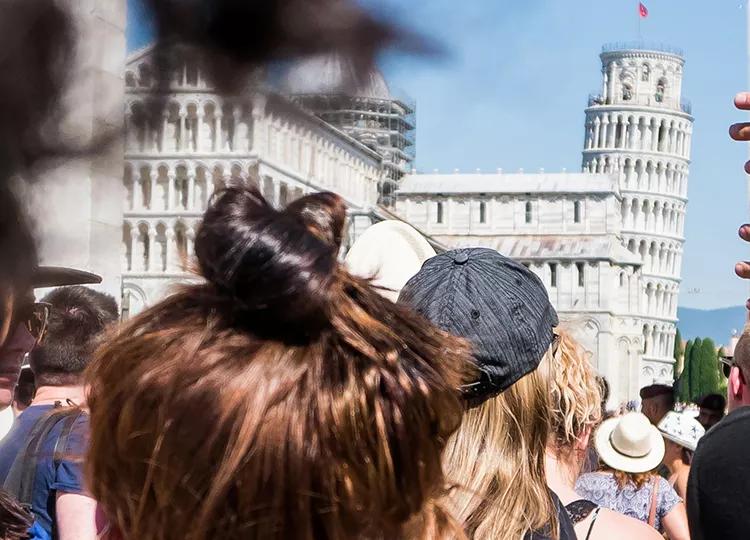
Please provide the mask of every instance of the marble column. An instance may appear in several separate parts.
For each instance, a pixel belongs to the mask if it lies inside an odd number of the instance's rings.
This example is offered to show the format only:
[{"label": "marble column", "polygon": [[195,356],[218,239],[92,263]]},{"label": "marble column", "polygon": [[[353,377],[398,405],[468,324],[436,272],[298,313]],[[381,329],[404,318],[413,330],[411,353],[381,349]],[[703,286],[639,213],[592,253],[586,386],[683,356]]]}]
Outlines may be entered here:
[{"label": "marble column", "polygon": [[[97,153],[53,161],[37,171],[38,182],[33,190],[24,194],[30,215],[35,222],[41,264],[69,266],[99,274],[104,280],[96,288],[113,295],[119,301],[121,297],[123,207],[126,194],[122,178],[125,146],[121,136],[124,119],[124,80],[126,48],[126,2],[122,0],[60,0],[59,5],[68,11],[75,28],[75,52],[72,64],[66,68],[66,84],[60,104],[62,117],[57,127],[78,144],[85,145],[108,128],[115,138],[108,147]],[[23,54],[24,51],[7,51],[8,54]]]}]

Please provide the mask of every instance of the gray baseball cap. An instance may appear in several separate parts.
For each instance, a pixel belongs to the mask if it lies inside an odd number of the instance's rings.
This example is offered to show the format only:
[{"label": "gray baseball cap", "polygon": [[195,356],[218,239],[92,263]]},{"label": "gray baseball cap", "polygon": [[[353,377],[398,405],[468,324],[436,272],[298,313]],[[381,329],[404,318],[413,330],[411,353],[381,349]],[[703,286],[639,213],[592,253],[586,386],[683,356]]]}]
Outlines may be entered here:
[{"label": "gray baseball cap", "polygon": [[399,302],[410,306],[440,328],[471,341],[476,362],[480,371],[480,379],[462,389],[465,397],[471,406],[475,406],[505,390],[525,375],[535,370],[555,338],[553,330],[560,322],[541,280],[527,268],[491,249],[481,248],[468,248],[445,252],[426,261],[419,272],[404,286],[399,297]]}]

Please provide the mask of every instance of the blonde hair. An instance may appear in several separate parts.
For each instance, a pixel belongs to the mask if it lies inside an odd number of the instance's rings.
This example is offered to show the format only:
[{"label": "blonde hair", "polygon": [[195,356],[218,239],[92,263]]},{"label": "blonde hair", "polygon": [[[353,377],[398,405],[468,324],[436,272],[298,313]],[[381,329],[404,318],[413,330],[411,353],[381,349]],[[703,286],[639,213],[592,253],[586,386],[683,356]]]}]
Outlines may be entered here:
[{"label": "blonde hair", "polygon": [[556,510],[546,485],[545,468],[545,449],[548,433],[550,404],[546,358],[537,370],[525,376],[504,392],[466,413],[457,433],[448,440],[443,459],[445,474],[455,487],[447,499],[449,507],[470,538],[477,540],[519,540],[529,531],[549,528],[556,532],[558,528]]},{"label": "blonde hair", "polygon": [[602,414],[601,402],[602,398],[601,387],[593,367],[588,359],[587,354],[577,341],[568,332],[557,330],[557,340],[548,354],[550,365],[550,393],[551,397],[550,418],[550,433],[555,450],[562,453],[571,450],[586,430],[595,428],[601,420]]}]

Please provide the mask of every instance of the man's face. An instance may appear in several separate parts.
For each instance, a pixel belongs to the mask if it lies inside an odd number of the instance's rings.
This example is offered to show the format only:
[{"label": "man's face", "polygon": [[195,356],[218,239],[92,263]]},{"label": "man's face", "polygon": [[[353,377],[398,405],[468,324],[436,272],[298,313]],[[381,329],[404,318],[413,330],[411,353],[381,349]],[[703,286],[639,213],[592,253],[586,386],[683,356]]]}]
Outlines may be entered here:
[{"label": "man's face", "polygon": [[707,430],[712,427],[721,420],[723,416],[723,412],[701,407],[700,410],[699,415],[697,418],[698,422]]},{"label": "man's face", "polygon": [[12,404],[13,394],[17,383],[24,357],[33,348],[36,343],[36,339],[31,335],[24,324],[16,324],[14,330],[1,348],[0,346],[0,409],[4,409]]},{"label": "man's face", "polygon": [[641,411],[649,420],[653,425],[657,425],[668,411],[664,410],[663,404],[663,400],[658,397],[653,398],[647,398],[642,401]]}]

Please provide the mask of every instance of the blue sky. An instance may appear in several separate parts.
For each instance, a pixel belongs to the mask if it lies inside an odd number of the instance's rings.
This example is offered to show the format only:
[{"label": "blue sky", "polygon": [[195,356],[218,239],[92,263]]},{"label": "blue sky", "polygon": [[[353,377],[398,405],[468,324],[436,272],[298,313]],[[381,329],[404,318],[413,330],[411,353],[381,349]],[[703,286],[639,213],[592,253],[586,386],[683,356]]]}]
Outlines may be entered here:
[{"label": "blue sky", "polygon": [[[604,43],[638,40],[637,1],[627,0],[410,0],[361,0],[370,8],[441,43],[447,53],[439,60],[389,55],[382,60],[388,81],[416,99],[418,111],[417,164],[418,170],[507,170],[580,170],[586,97],[600,88],[600,65],[598,55]],[[738,224],[749,220],[745,174],[741,170],[747,155],[746,147],[727,138],[728,125],[744,117],[732,108],[733,94],[748,87],[745,32],[745,9],[739,0],[646,0],[651,15],[642,24],[642,39],[683,48],[687,59],[683,96],[692,102],[696,122],[693,143],[681,306],[711,308],[744,304],[750,286],[733,275],[734,261],[750,257],[750,248],[737,239]],[[149,33],[138,0],[130,0],[128,43],[131,50],[148,43]]]}]

